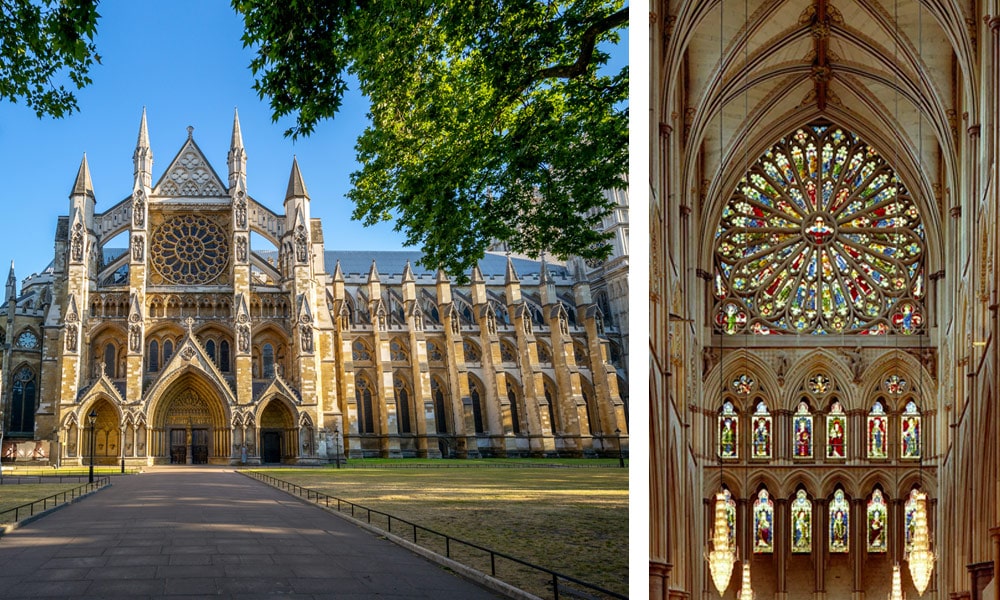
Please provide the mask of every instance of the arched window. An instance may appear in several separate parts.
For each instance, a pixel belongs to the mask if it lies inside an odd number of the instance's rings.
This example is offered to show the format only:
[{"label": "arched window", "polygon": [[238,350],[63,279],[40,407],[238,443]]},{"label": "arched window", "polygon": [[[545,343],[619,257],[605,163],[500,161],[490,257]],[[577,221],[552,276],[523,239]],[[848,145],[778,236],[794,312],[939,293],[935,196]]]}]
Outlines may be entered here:
[{"label": "arched window", "polygon": [[887,458],[887,418],[883,404],[880,400],[876,400],[874,403],[867,419],[867,440],[868,458],[873,459],[883,459]]},{"label": "arched window", "polygon": [[481,404],[481,396],[478,386],[474,383],[470,376],[470,395],[472,402],[472,409],[475,433],[480,434],[485,433],[485,429],[483,419],[483,412]]},{"label": "arched window", "polygon": [[919,410],[915,402],[911,400],[905,405],[904,411],[901,416],[901,457],[905,459],[919,459],[921,456],[921,439],[920,426],[921,418]]},{"label": "arched window", "polygon": [[724,488],[726,515],[729,538],[728,540],[730,548],[735,548],[736,540],[736,502],[728,488]]},{"label": "arched window", "polygon": [[850,509],[849,504],[842,489],[837,489],[834,494],[834,497],[829,506],[829,517],[830,521],[829,528],[829,551],[832,553],[847,553],[849,550],[849,515]]},{"label": "arched window", "polygon": [[408,392],[405,383],[402,378],[396,377],[394,380],[394,387],[395,397],[397,402],[398,414],[397,425],[398,423],[398,433],[411,433],[410,414],[410,406]]},{"label": "arched window", "polygon": [[557,429],[554,413],[554,402],[555,392],[552,385],[547,380],[544,384],[545,407],[548,418],[550,428],[552,433],[556,433]]},{"label": "arched window", "polygon": [[173,350],[173,345],[171,340],[164,340],[163,345],[163,362],[165,366],[172,356]]},{"label": "arched window", "polygon": [[757,459],[767,459],[771,458],[771,429],[772,421],[765,402],[762,400],[758,400],[754,413],[752,417],[751,457]]},{"label": "arched window", "polygon": [[826,459],[846,459],[847,417],[843,410],[839,400],[834,400],[831,404],[830,410],[826,418],[827,422],[827,446]]},{"label": "arched window", "polygon": [[448,433],[447,424],[445,398],[444,392],[439,382],[436,378],[432,378],[431,383],[431,391],[434,402],[437,433]]},{"label": "arched window", "polygon": [[228,341],[224,340],[220,344],[219,354],[220,352],[219,365],[221,372],[230,372],[230,346]]},{"label": "arched window", "polygon": [[916,205],[890,165],[872,148],[848,130],[826,123],[815,123],[799,129],[773,145],[748,171],[723,209],[715,235],[714,270],[715,330],[727,334],[768,334],[773,332],[808,334],[915,334],[923,331],[925,231]]},{"label": "arched window", "polygon": [[790,511],[792,522],[791,534],[792,544],[792,553],[811,553],[812,515],[812,503],[809,499],[804,489],[799,489],[796,493],[795,500],[792,501]]},{"label": "arched window", "polygon": [[262,349],[262,373],[264,378],[270,378],[274,377],[274,347],[269,343],[265,343]]},{"label": "arched window", "polygon": [[886,553],[888,548],[887,533],[887,506],[880,489],[876,488],[873,492],[872,496],[867,505],[867,549],[869,553]]},{"label": "arched window", "polygon": [[35,376],[32,370],[25,366],[20,369],[15,376],[12,388],[11,405],[11,413],[9,427],[9,433],[26,434],[34,435],[36,387]]},{"label": "arched window", "polygon": [[773,525],[774,507],[773,503],[770,499],[766,489],[761,489],[753,505],[754,523],[754,530],[753,553],[761,553],[770,554],[774,552],[773,535]]},{"label": "arched window", "polygon": [[105,345],[104,355],[105,371],[109,378],[114,378],[116,375],[116,350],[114,345],[110,343]]},{"label": "arched window", "polygon": [[520,425],[519,410],[516,393],[512,386],[508,383],[507,386],[507,393],[510,409],[512,428],[513,433],[517,434],[521,434]]},{"label": "arched window", "polygon": [[813,443],[812,439],[813,425],[813,418],[807,401],[803,399],[799,402],[798,407],[793,417],[793,458],[798,459],[805,459],[812,458],[813,454]]},{"label": "arched window", "polygon": [[359,433],[374,433],[374,420],[372,396],[372,390],[366,377],[359,377],[356,382],[356,397],[358,412],[358,425]]},{"label": "arched window", "polygon": [[727,459],[734,459],[738,458],[738,431],[739,417],[731,401],[726,400],[723,404],[718,417],[718,453],[720,458]]},{"label": "arched window", "polygon": [[916,524],[917,500],[918,491],[915,487],[911,492],[907,500],[904,505],[905,523],[905,532],[904,546],[907,553],[913,550],[913,538]]},{"label": "arched window", "polygon": [[148,367],[148,371],[155,372],[159,370],[158,353],[159,355],[159,346],[157,340],[153,340],[149,342]]},{"label": "arched window", "polygon": [[207,340],[205,347],[206,352],[211,360],[215,363],[216,355],[216,345],[214,340]]}]

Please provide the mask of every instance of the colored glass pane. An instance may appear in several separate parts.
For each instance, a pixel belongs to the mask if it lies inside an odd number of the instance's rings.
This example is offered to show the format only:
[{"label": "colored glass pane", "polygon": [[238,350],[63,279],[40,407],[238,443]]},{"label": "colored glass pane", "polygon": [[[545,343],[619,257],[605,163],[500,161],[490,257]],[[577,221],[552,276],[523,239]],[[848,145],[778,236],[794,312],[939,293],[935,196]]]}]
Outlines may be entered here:
[{"label": "colored glass pane", "polygon": [[869,553],[887,553],[887,507],[881,491],[877,489],[873,492],[871,500],[868,502],[867,513],[867,548]]},{"label": "colored glass pane", "polygon": [[906,405],[903,413],[901,416],[901,454],[902,458],[913,459],[919,459],[921,456],[921,445],[920,432],[921,417],[916,405],[913,401],[909,401]]},{"label": "colored glass pane", "polygon": [[887,417],[885,413],[883,405],[880,401],[876,401],[867,419],[867,446],[869,458],[882,459],[887,458]]},{"label": "colored glass pane", "polygon": [[726,515],[729,534],[729,548],[735,548],[736,532],[736,502],[728,488],[724,490],[725,500]]},{"label": "colored glass pane", "polygon": [[917,489],[911,490],[911,492],[904,506],[905,518],[905,550],[908,554],[913,548],[912,544],[916,521],[917,500],[916,499]]},{"label": "colored glass pane", "polygon": [[735,393],[742,395],[747,395],[751,393],[755,386],[755,381],[748,374],[742,374],[733,380],[732,384],[732,388]]},{"label": "colored glass pane", "polygon": [[832,389],[831,382],[829,378],[822,374],[815,374],[808,382],[808,387],[809,391],[815,394],[824,394],[828,392]]},{"label": "colored glass pane", "polygon": [[925,233],[917,206],[886,161],[860,138],[838,126],[816,123],[802,128],[773,145],[746,173],[722,211],[715,235],[714,286],[717,330],[728,334],[760,334],[793,333],[883,335],[889,332],[911,334],[922,331],[923,320]]},{"label": "colored glass pane", "polygon": [[791,530],[792,540],[792,553],[811,553],[812,513],[812,504],[808,498],[805,490],[801,489],[797,491],[795,500],[791,503],[791,510],[792,526]]},{"label": "colored glass pane", "polygon": [[759,492],[757,500],[755,500],[753,508],[754,516],[754,534],[753,553],[773,553],[774,548],[773,541],[773,503],[769,498],[767,490],[765,488]]},{"label": "colored glass pane", "polygon": [[849,551],[849,505],[845,498],[843,490],[839,489],[834,493],[834,499],[830,502],[829,511],[830,522],[829,541],[829,551],[832,553],[845,553]]},{"label": "colored glass pane", "polygon": [[752,436],[751,440],[752,458],[771,458],[771,432],[772,422],[765,403],[760,400],[752,417]]},{"label": "colored glass pane", "polygon": [[883,388],[886,393],[896,396],[900,395],[908,389],[908,382],[897,374],[888,376],[883,383]]},{"label": "colored glass pane", "polygon": [[719,416],[719,456],[722,458],[738,458],[738,422],[739,418],[731,402],[725,401]]},{"label": "colored glass pane", "polygon": [[793,449],[795,458],[811,458],[813,454],[812,449],[812,427],[813,423],[811,414],[808,405],[804,402],[800,402],[797,410],[793,417]]},{"label": "colored glass pane", "polygon": [[827,447],[826,458],[831,459],[841,459],[846,458],[846,449],[847,419],[841,407],[839,401],[834,401],[831,406],[830,412],[827,416]]}]

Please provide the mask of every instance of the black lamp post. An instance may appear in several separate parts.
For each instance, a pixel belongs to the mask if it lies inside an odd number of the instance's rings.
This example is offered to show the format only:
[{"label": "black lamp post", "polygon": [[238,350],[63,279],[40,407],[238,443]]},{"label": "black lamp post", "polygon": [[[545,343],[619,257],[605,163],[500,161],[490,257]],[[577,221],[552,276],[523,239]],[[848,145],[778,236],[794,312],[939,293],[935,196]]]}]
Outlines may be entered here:
[{"label": "black lamp post", "polygon": [[621,432],[619,428],[616,428],[615,432],[617,441],[618,451],[619,464],[620,468],[625,468],[624,458],[623,455],[621,443]]},{"label": "black lamp post", "polygon": [[339,426],[335,424],[334,428],[335,446],[335,452],[336,468],[341,468],[340,459],[340,447]]},{"label": "black lamp post", "polygon": [[95,425],[97,417],[96,410],[92,410],[88,416],[88,422],[90,426],[90,444],[89,479],[89,483],[94,483],[94,463],[95,429]]}]

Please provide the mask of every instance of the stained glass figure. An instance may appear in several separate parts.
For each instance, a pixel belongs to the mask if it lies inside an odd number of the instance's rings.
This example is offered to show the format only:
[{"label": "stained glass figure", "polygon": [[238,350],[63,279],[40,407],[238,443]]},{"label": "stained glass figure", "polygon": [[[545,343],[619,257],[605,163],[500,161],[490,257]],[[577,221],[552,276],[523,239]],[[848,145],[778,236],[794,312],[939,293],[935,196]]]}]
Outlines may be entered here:
[{"label": "stained glass figure", "polygon": [[776,334],[785,333],[883,335],[888,333],[911,334],[923,331],[925,231],[917,206],[888,163],[855,134],[835,125],[814,122],[777,142],[749,169],[723,209],[715,235],[714,271],[715,319],[717,330],[727,334]]},{"label": "stained glass figure", "polygon": [[834,499],[830,502],[829,509],[830,524],[829,541],[829,551],[832,553],[847,553],[849,550],[849,505],[845,497],[842,489],[837,489],[834,495]]},{"label": "stained glass figure", "polygon": [[829,392],[832,388],[830,379],[822,374],[815,374],[808,382],[808,390],[814,394],[821,395]]},{"label": "stained glass figure", "polygon": [[901,438],[902,458],[907,459],[918,459],[921,457],[920,442],[920,425],[921,417],[915,402],[911,400],[905,406],[904,412],[901,416]]},{"label": "stained glass figure", "polygon": [[732,403],[727,400],[723,404],[719,417],[719,457],[725,459],[733,459],[738,458],[738,424],[739,418]]},{"label": "stained glass figure", "polygon": [[752,417],[752,437],[751,441],[752,455],[751,457],[756,459],[767,458],[771,458],[771,429],[772,421],[765,402],[762,400],[757,403],[755,411]]},{"label": "stained glass figure", "polygon": [[871,499],[868,503],[867,512],[867,549],[869,553],[887,553],[887,507],[880,489],[875,489]]},{"label": "stained glass figure", "polygon": [[735,548],[736,532],[736,503],[729,489],[724,489],[726,513],[727,522],[729,530],[729,548]]},{"label": "stained glass figure", "polygon": [[791,511],[792,523],[791,534],[792,540],[791,549],[792,553],[811,553],[812,513],[812,503],[808,498],[805,490],[799,489],[796,494],[796,498],[791,502]]},{"label": "stained glass figure", "polygon": [[917,490],[913,489],[904,505],[905,521],[905,552],[909,553],[913,548],[913,536],[915,529],[916,522],[917,498],[916,500]]},{"label": "stained glass figure", "polygon": [[808,404],[801,400],[793,417],[793,452],[794,458],[802,459],[805,458],[812,458],[813,454],[812,434],[813,420]]},{"label": "stained glass figure", "polygon": [[840,402],[835,400],[831,405],[830,411],[826,418],[827,422],[827,446],[826,459],[842,459],[846,458],[846,452],[847,418],[841,406]]},{"label": "stained glass figure", "polygon": [[873,459],[883,459],[887,458],[887,416],[881,401],[876,400],[867,418],[867,442],[868,458]]},{"label": "stained glass figure", "polygon": [[755,381],[748,374],[742,374],[733,380],[732,387],[734,393],[745,396],[750,394],[753,390],[755,386]]},{"label": "stained glass figure", "polygon": [[774,515],[773,503],[770,499],[766,489],[762,489],[759,494],[753,505],[754,521],[754,534],[753,553],[773,553],[774,548],[773,541],[773,513]]},{"label": "stained glass figure", "polygon": [[906,392],[908,388],[908,382],[898,375],[894,374],[886,378],[883,383],[883,388],[885,392],[893,396],[898,396]]}]

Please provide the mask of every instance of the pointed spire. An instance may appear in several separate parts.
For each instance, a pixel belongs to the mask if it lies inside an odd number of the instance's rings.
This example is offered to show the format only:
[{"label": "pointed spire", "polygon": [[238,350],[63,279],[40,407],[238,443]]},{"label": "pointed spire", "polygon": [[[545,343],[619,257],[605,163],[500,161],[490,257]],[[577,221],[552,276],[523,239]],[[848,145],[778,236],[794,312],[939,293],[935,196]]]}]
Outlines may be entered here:
[{"label": "pointed spire", "polygon": [[508,252],[507,256],[507,260],[505,276],[505,284],[519,283],[519,278],[513,265],[511,256]]},{"label": "pointed spire", "polygon": [[545,256],[543,252],[541,259],[541,263],[539,279],[539,289],[540,299],[543,305],[554,304],[558,302],[555,283],[548,270],[545,260]]},{"label": "pointed spire", "polygon": [[144,106],[143,108],[140,127],[135,150],[133,154],[135,189],[142,187],[151,187],[152,183],[152,170],[153,154],[150,145],[147,125],[146,110]]},{"label": "pointed spire", "polygon": [[93,186],[88,163],[86,156],[85,152],[71,193],[71,197],[78,195],[88,196],[94,200],[94,193]]},{"label": "pointed spire", "polygon": [[371,267],[369,272],[368,279],[369,282],[380,282],[380,277],[377,268],[375,259],[373,259]]},{"label": "pointed spire", "polygon": [[407,260],[402,274],[402,283],[411,283],[415,281],[414,277],[409,260]]},{"label": "pointed spire", "polygon": [[309,196],[297,163],[297,158],[293,157],[293,163],[290,175],[288,186],[286,193],[286,200],[293,198],[301,197],[308,198]]},{"label": "pointed spire", "polygon": [[246,164],[247,158],[244,146],[238,114],[238,110],[234,108],[234,117],[231,144],[228,155],[229,184],[230,188],[246,188]]},{"label": "pointed spire", "polygon": [[450,279],[448,277],[446,272],[440,267],[437,272],[436,279],[436,283],[440,284],[441,283],[450,283]]},{"label": "pointed spire", "polygon": [[230,151],[244,148],[238,113],[238,109],[234,108],[234,119]]},{"label": "pointed spire", "polygon": [[10,301],[16,297],[16,280],[14,266],[14,260],[11,260],[10,271],[7,280],[5,301]]},{"label": "pointed spire", "polygon": [[475,284],[480,284],[485,283],[485,280],[481,270],[478,264],[474,264],[471,275],[471,282]]},{"label": "pointed spire", "polygon": [[333,280],[339,282],[343,282],[344,280],[340,263],[340,259],[337,259],[333,276]]},{"label": "pointed spire", "polygon": [[147,124],[146,108],[143,106],[141,118],[140,128],[137,141],[136,151],[137,153],[141,150],[150,148],[149,138]]}]

